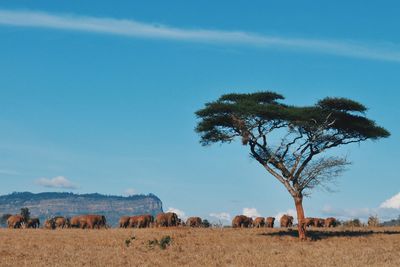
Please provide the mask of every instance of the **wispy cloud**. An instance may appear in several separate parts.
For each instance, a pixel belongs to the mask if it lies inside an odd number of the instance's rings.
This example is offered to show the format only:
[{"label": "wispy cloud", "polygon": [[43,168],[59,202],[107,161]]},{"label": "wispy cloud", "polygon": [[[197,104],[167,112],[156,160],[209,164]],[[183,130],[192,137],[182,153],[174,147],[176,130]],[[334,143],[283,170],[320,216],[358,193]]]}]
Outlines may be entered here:
[{"label": "wispy cloud", "polygon": [[50,188],[54,188],[71,189],[77,189],[77,185],[73,183],[69,180],[66,178],[62,176],[58,176],[50,179],[46,178],[40,178],[35,182],[39,185]]},{"label": "wispy cloud", "polygon": [[103,18],[84,16],[59,14],[31,11],[5,10],[0,10],[0,24],[24,27],[31,27],[48,28],[77,31],[83,31],[97,33],[118,35],[139,38],[147,38],[209,43],[217,43],[227,45],[243,45],[266,48],[275,48],[305,51],[359,58],[388,61],[400,62],[400,46],[397,44],[369,44],[351,41],[334,40],[303,38],[293,38],[281,36],[273,36],[241,31],[208,30],[206,29],[189,29],[173,27],[165,25],[139,22],[134,20],[130,20],[109,18]]}]

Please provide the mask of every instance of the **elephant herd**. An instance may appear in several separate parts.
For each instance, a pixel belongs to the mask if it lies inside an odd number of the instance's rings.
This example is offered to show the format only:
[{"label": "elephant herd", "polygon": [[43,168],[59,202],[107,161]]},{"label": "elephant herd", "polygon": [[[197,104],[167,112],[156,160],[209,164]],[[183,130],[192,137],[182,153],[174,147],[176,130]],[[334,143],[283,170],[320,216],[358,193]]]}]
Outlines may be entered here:
[{"label": "elephant herd", "polygon": [[138,228],[161,227],[171,227],[179,226],[200,227],[204,227],[203,220],[199,217],[192,217],[188,218],[185,222],[180,219],[176,213],[170,212],[166,213],[159,213],[154,217],[148,214],[144,215],[132,216],[124,216],[120,218],[119,223],[119,228]]},{"label": "elephant herd", "polygon": [[[244,215],[236,215],[232,221],[232,228],[252,228],[250,227],[258,228],[266,227],[267,228],[274,228],[275,217],[269,217],[266,218],[262,217],[258,217],[253,220],[252,218]],[[338,225],[338,221],[334,218],[330,217],[325,219],[321,218],[305,218],[304,223],[306,227],[335,227]],[[280,219],[280,227],[285,228],[294,226],[292,225],[294,220],[293,216],[288,215],[284,214]]]},{"label": "elephant herd", "polygon": [[8,217],[7,222],[8,228],[39,228],[40,226],[40,220],[37,218],[33,218],[27,219],[20,215],[10,215],[12,216]]},{"label": "elephant herd", "polygon": [[305,218],[305,222],[304,222],[306,227],[311,227],[309,226],[318,227],[334,227],[338,226],[339,221],[338,223],[337,219],[336,219],[332,217],[324,219],[322,218],[314,218],[308,217],[310,218]]},{"label": "elephant herd", "polygon": [[[172,212],[158,213],[155,218],[149,214],[133,216],[122,216],[119,220],[119,228],[139,228],[162,227],[174,227],[178,226],[199,227],[206,227],[206,225],[200,217],[190,217],[185,222],[180,219],[176,213]],[[48,229],[78,228],[85,229],[93,229],[108,228],[105,216],[101,215],[90,215],[81,215],[70,218],[59,216],[47,219],[44,223],[43,228]],[[275,217],[258,217],[254,219],[244,215],[237,215],[232,221],[232,228],[264,228],[274,228]],[[38,218],[33,218],[26,220],[22,215],[12,215],[7,220],[8,228],[40,228],[40,222]],[[337,227],[338,221],[333,217],[324,219],[322,218],[305,218],[304,223],[305,227]],[[280,227],[292,227],[294,218],[289,215],[283,215],[280,219]]]}]

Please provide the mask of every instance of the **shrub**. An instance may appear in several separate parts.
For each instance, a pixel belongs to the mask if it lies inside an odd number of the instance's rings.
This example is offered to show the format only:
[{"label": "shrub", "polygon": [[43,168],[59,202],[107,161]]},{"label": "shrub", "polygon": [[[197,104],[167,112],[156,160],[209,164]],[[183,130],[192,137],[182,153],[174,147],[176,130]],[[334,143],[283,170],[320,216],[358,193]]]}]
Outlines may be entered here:
[{"label": "shrub", "polygon": [[358,218],[356,219],[345,221],[341,224],[346,227],[359,227],[363,226],[360,220]]},{"label": "shrub", "polygon": [[149,247],[153,248],[153,247],[157,245],[163,250],[167,248],[171,243],[172,242],[172,238],[169,236],[165,236],[161,238],[159,242],[157,239],[149,240],[148,243]]},{"label": "shrub", "polygon": [[125,245],[128,247],[129,247],[131,243],[135,238],[135,237],[133,234],[132,236],[126,239],[125,241]]},{"label": "shrub", "polygon": [[20,213],[20,215],[26,220],[24,221],[28,221],[30,218],[30,213],[29,208],[24,207],[26,208],[21,208]]},{"label": "shrub", "polygon": [[378,216],[376,215],[374,216],[370,216],[368,219],[368,226],[372,227],[376,227],[380,225]]},{"label": "shrub", "polygon": [[206,219],[205,218],[202,222],[203,227],[207,228],[211,227],[211,223]]}]

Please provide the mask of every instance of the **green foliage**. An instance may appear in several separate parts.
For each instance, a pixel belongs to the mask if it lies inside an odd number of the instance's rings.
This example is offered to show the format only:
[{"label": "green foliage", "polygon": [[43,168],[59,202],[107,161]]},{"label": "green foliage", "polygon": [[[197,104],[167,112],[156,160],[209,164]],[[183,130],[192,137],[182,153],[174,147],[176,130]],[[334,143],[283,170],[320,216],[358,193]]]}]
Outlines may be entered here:
[{"label": "green foliage", "polygon": [[163,236],[160,240],[155,239],[151,240],[148,241],[148,245],[150,248],[154,248],[154,246],[159,246],[159,248],[163,250],[167,248],[171,243],[172,242],[172,238],[168,235],[167,236]]},{"label": "green foliage", "polygon": [[330,124],[326,131],[334,131],[335,138],[343,140],[356,139],[362,140],[371,139],[377,139],[383,137],[387,137],[391,134],[383,128],[376,125],[375,122],[365,117],[354,113],[362,113],[367,110],[363,105],[353,100],[342,98],[326,98],[319,101],[315,106],[296,107],[283,104],[277,101],[285,99],[283,96],[273,92],[259,92],[250,94],[230,94],[222,95],[218,100],[206,104],[204,108],[197,111],[196,114],[200,120],[195,130],[201,135],[201,144],[206,145],[217,142],[231,142],[236,137],[240,136],[244,129],[253,130],[255,125],[255,121],[262,121],[264,125],[271,124],[282,124],[293,127],[297,127],[299,131],[307,132],[311,132],[315,131],[317,126],[323,124],[328,118],[335,123]]},{"label": "green foliage", "polygon": [[125,241],[125,245],[128,247],[131,245],[132,241],[136,239],[136,238],[133,234],[132,236],[126,239]]},{"label": "green foliage", "polygon": [[205,218],[202,222],[203,227],[207,228],[211,227],[211,223],[206,219]]},{"label": "green foliage", "polygon": [[341,224],[345,227],[362,227],[363,225],[359,219],[357,218],[358,219],[347,220],[349,221],[345,221]]},{"label": "green foliage", "polygon": [[355,101],[349,99],[343,98],[328,98],[330,97],[318,101],[317,105],[324,109],[340,111],[349,112],[347,111],[360,112],[364,112],[368,109],[365,106]]},{"label": "green foliage", "polygon": [[23,220],[28,221],[30,218],[30,213],[29,208],[24,207],[26,208],[21,208],[20,213],[20,215],[25,219]]},{"label": "green foliage", "polygon": [[251,156],[261,164],[274,176],[283,183],[292,196],[301,196],[310,192],[303,191],[318,186],[330,190],[323,184],[342,174],[349,162],[344,158],[319,155],[329,149],[352,143],[358,143],[369,139],[373,140],[388,137],[390,133],[365,116],[366,107],[356,101],[344,98],[325,98],[311,106],[294,106],[283,104],[284,96],[273,92],[258,92],[246,94],[229,94],[223,95],[215,101],[205,104],[205,107],[195,112],[199,120],[195,130],[200,134],[200,144],[205,145],[216,143],[228,143],[240,138],[243,145],[249,146]]}]

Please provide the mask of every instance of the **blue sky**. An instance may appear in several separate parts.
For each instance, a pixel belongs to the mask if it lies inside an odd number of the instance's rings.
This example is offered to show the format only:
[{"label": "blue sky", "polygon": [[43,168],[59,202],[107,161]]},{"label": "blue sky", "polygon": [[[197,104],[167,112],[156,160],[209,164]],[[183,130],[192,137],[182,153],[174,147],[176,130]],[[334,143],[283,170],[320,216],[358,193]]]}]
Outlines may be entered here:
[{"label": "blue sky", "polygon": [[238,143],[204,148],[198,142],[199,138],[193,130],[196,124],[195,111],[224,93],[272,90],[283,94],[290,104],[311,104],[326,96],[348,97],[362,102],[369,108],[368,115],[393,133],[389,139],[345,147],[336,153],[348,155],[353,164],[338,182],[336,194],[317,191],[305,201],[306,215],[319,216],[365,217],[375,213],[388,218],[400,214],[400,195],[390,200],[384,209],[379,206],[400,192],[400,183],[395,167],[399,158],[399,131],[397,102],[400,96],[400,37],[397,33],[400,25],[397,12],[400,6],[396,1],[352,1],[319,2],[311,1],[250,2],[240,1],[203,1],[197,4],[192,1],[121,1],[117,3],[109,1],[9,1],[0,3],[0,104],[2,108],[0,119],[0,194],[16,191],[50,191],[97,192],[109,194],[140,193],[154,193],[163,200],[165,209],[178,209],[188,215],[198,215],[212,219],[241,213],[275,215],[293,209],[293,203],[285,189],[248,156],[247,150]]}]

